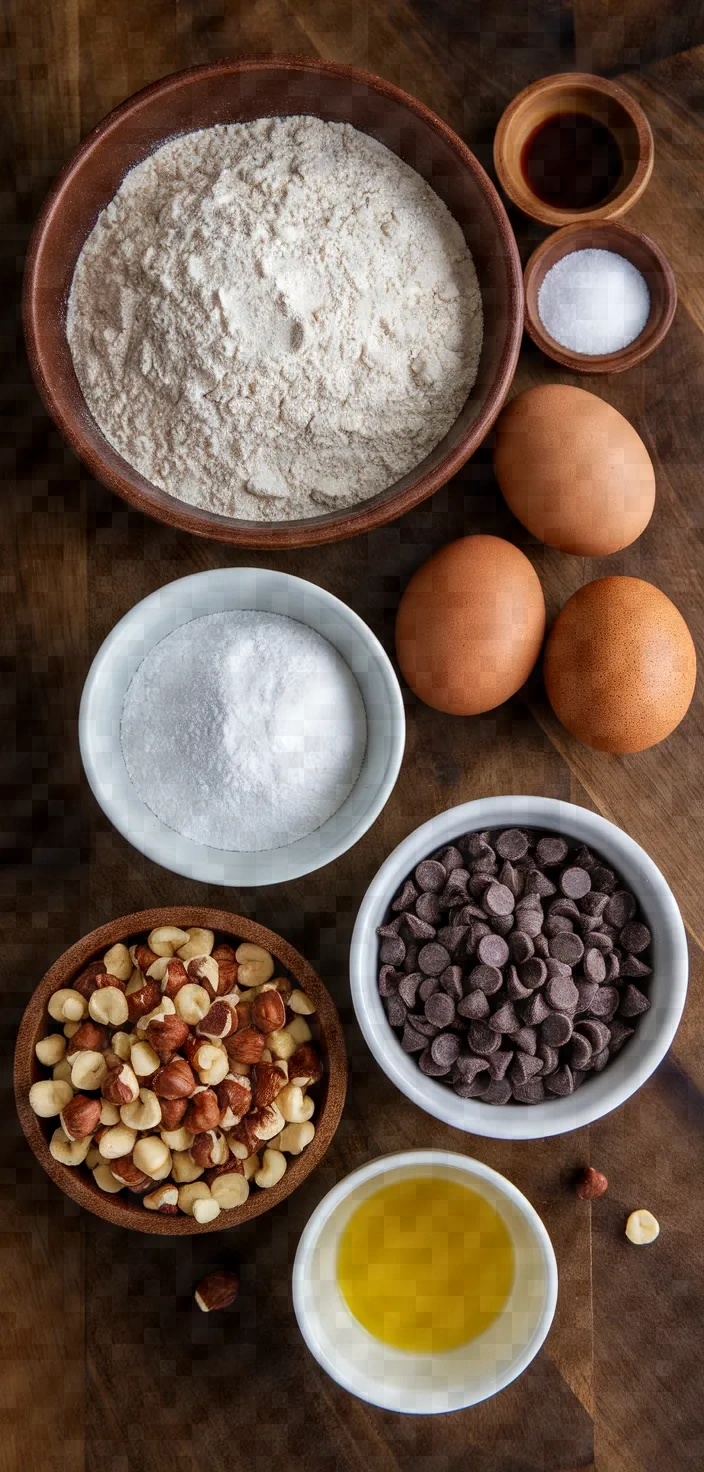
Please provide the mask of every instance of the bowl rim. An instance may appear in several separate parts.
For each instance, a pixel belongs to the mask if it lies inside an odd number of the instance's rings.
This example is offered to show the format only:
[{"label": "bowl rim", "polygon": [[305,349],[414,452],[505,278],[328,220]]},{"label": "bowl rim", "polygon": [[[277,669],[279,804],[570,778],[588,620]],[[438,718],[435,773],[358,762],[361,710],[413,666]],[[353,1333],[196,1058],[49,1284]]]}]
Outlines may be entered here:
[{"label": "bowl rim", "polygon": [[[61,953],[35,987],[24,1010],[15,1045],[13,1077],[16,1109],[23,1133],[37,1160],[54,1184],[86,1210],[114,1225],[152,1235],[183,1236],[228,1229],[252,1220],[288,1197],[320,1163],[337,1130],[345,1102],[348,1074],[345,1042],[339,1015],[327,987],[304,956],[280,935],[243,915],[194,904],[154,908],[128,914],[95,928]],[[290,1157],[284,1177],[272,1188],[253,1191],[241,1207],[222,1212],[213,1222],[200,1224],[187,1215],[171,1216],[149,1211],[128,1195],[103,1193],[77,1168],[63,1165],[52,1158],[42,1125],[56,1127],[57,1120],[40,1121],[27,1102],[35,1065],[33,1038],[45,1018],[49,995],[72,979],[98,953],[139,931],[148,931],[165,923],[197,925],[264,945],[306,989],[316,1002],[316,1013],[327,1062],[327,1091],[315,1119],[316,1132],[312,1141],[298,1157]]]},{"label": "bowl rim", "polygon": [[[525,312],[525,330],[533,342],[546,356],[566,368],[583,373],[612,373],[626,371],[648,357],[659,347],[672,326],[678,302],[676,279],[669,261],[660,246],[647,234],[619,220],[584,220],[565,226],[553,232],[534,249],[524,268]],[[592,237],[611,236],[615,233],[626,241],[635,240],[645,248],[652,260],[652,270],[661,276],[665,287],[666,303],[654,328],[650,329],[647,321],[639,336],[625,347],[608,354],[589,355],[564,347],[544,327],[537,311],[533,311],[530,292],[534,277],[547,257],[565,240],[574,240],[574,251],[584,248],[599,248]],[[574,252],[566,251],[560,259]],[[579,240],[584,239],[585,245],[580,247]]]},{"label": "bowl rim", "polygon": [[[160,79],[134,93],[106,115],[83,140],[54,183],[35,223],[26,258],[22,297],[24,333],[31,370],[43,404],[76,454],[100,482],[154,520],[218,541],[253,548],[312,546],[341,540],[364,533],[398,518],[435,492],[460,470],[485,438],[496,419],[510,389],[519,356],[523,326],[523,280],[518,247],[500,195],[476,157],[454,130],[425,104],[383,78],[360,68],[294,54],[234,57],[186,68]],[[368,502],[305,520],[274,523],[240,521],[203,510],[166,494],[169,505],[154,505],[153,493],[156,488],[118,455],[95,424],[95,434],[121,468],[109,464],[74,414],[54,374],[43,331],[41,297],[44,246],[54,212],[86,157],[113,131],[157,96],[185,87],[195,79],[275,69],[282,71],[326,75],[353,86],[363,86],[410,111],[442,138],[485,195],[505,257],[508,282],[506,310],[506,340],[495,377],[482,408],[457,445],[437,465],[377,506]]]},{"label": "bowl rim", "polygon": [[320,1365],[333,1380],[356,1397],[388,1410],[409,1414],[447,1414],[427,1407],[403,1407],[376,1382],[370,1382],[370,1394],[363,1397],[339,1365],[332,1362],[320,1344],[314,1331],[306,1301],[306,1287],[320,1234],[332,1215],[357,1186],[394,1169],[420,1170],[431,1165],[449,1165],[461,1171],[471,1179],[487,1181],[517,1208],[532,1233],[541,1253],[545,1270],[545,1296],[539,1319],[528,1343],[513,1363],[497,1376],[495,1385],[484,1394],[467,1399],[451,1409],[462,1409],[492,1397],[521,1375],[542,1347],[553,1321],[558,1293],[558,1268],[553,1244],[543,1221],[530,1201],[507,1177],[474,1157],[449,1150],[416,1148],[377,1157],[354,1170],[340,1181],[323,1197],[310,1216],[299,1239],[292,1274],[292,1293],[294,1310],[300,1331],[308,1348]]},{"label": "bowl rim", "polygon": [[[227,887],[256,887],[291,880],[316,871],[340,857],[356,844],[379,817],[396,786],[405,748],[406,731],[405,710],[400,684],[388,654],[370,627],[350,606],[320,585],[276,569],[238,566],[213,568],[172,580],[132,606],[112,628],[94,655],[83,687],[78,716],[79,749],[86,777],[98,804],[116,829],[137,851],[174,873],[199,882],[223,884]],[[134,626],[145,625],[163,609],[165,597],[187,603],[196,583],[201,590],[222,581],[236,585],[249,576],[258,582],[265,582],[283,592],[293,585],[301,596],[335,613],[354,631],[375,662],[385,688],[390,749],[384,776],[371,803],[347,836],[330,843],[320,861],[290,863],[282,880],[273,880],[263,864],[264,854],[287,853],[287,848],[239,856],[248,862],[246,878],[242,874],[224,877],[224,870],[215,875],[209,854],[221,855],[223,867],[231,850],[214,850],[178,835],[181,844],[187,844],[194,861],[166,862],[160,844],[141,836],[120,798],[113,795],[104,758],[96,752],[93,704],[98,700],[100,683],[125,637]],[[314,832],[323,835],[325,825]],[[118,731],[113,746],[120,743]],[[297,619],[312,628],[304,618]],[[198,863],[201,853],[207,857]]]},{"label": "bowl rim", "polygon": [[[408,834],[383,863],[368,887],[357,916],[350,946],[350,974],[352,1001],[365,1041],[380,1067],[400,1091],[425,1112],[458,1129],[487,1138],[521,1140],[545,1139],[579,1129],[609,1114],[639,1090],[665,1056],[676,1034],[686,999],[688,982],[688,957],[685,927],[676,901],[661,871],[643,848],[622,829],[592,810],[556,799],[533,796],[497,795],[476,799],[443,811]],[[377,992],[376,926],[389,904],[395,888],[416,862],[466,830],[515,826],[539,827],[544,826],[570,834],[600,850],[606,858],[616,853],[615,863],[627,854],[664,911],[672,952],[668,1014],[656,1038],[621,1083],[613,1081],[605,1103],[590,1098],[588,1086],[571,1096],[520,1109],[510,1105],[480,1107],[481,1100],[457,1100],[453,1093],[416,1068],[405,1070],[400,1065],[406,1058],[393,1031],[378,1024],[386,1021]]]},{"label": "bowl rim", "polygon": [[[493,152],[494,166],[502,188],[513,204],[529,217],[545,225],[559,227],[575,222],[616,220],[632,208],[642,195],[650,180],[654,166],[654,139],[648,118],[636,98],[616,80],[584,72],[563,72],[541,78],[525,87],[510,102],[499,120],[494,137]],[[526,186],[525,193],[516,191],[513,173],[506,163],[510,134],[517,116],[529,98],[561,90],[568,86],[615,100],[628,116],[638,137],[639,157],[633,177],[620,193],[597,208],[582,210],[561,209],[544,203]]]}]

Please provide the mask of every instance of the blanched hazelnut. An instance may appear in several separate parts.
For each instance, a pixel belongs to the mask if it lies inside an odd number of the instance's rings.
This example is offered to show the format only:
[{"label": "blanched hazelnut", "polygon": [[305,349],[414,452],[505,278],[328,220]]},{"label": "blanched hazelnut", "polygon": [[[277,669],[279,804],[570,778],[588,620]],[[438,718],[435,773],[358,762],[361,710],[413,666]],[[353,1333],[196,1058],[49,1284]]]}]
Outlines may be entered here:
[{"label": "blanched hazelnut", "polygon": [[111,1050],[123,1061],[130,1061],[133,1039],[133,1034],[121,1031],[114,1033],[111,1039]]},{"label": "blanched hazelnut", "polygon": [[62,1022],[73,1021],[79,1021],[86,1016],[88,1005],[85,998],[78,992],[70,988],[60,988],[50,998],[48,1004],[49,1015],[56,1021]]},{"label": "blanched hazelnut", "polygon": [[59,1081],[71,1085],[71,1065],[65,1056],[54,1067],[52,1071],[52,1077],[54,1081]]},{"label": "blanched hazelnut", "polygon": [[140,1040],[135,1043],[131,1050],[130,1063],[134,1071],[138,1077],[147,1077],[155,1073],[160,1068],[160,1060],[158,1055],[146,1040]]},{"label": "blanched hazelnut", "polygon": [[258,1154],[255,1153],[245,1158],[242,1163],[244,1177],[248,1182],[255,1177],[256,1173],[260,1168],[261,1162]]},{"label": "blanched hazelnut", "polygon": [[50,1153],[55,1160],[64,1165],[72,1167],[78,1166],[85,1160],[91,1145],[91,1140],[90,1136],[73,1141],[69,1140],[65,1132],[61,1127],[54,1131],[49,1145]]},{"label": "blanched hazelnut", "polygon": [[31,1086],[29,1093],[29,1104],[36,1116],[43,1118],[49,1118],[59,1115],[62,1109],[67,1105],[73,1094],[71,1085],[59,1080],[39,1080]]},{"label": "blanched hazelnut", "polygon": [[138,1099],[121,1106],[120,1115],[123,1124],[136,1131],[154,1130],[162,1123],[162,1107],[159,1099],[153,1091],[146,1088],[140,1088]]},{"label": "blanched hazelnut", "polygon": [[301,1088],[293,1084],[288,1084],[277,1097],[277,1105],[287,1123],[301,1123],[308,1120],[314,1112],[314,1101],[306,1096]]},{"label": "blanched hazelnut", "polygon": [[292,1012],[306,1016],[315,1013],[315,1007],[308,995],[299,989],[294,989],[288,998],[287,1004]]},{"label": "blanched hazelnut", "polygon": [[171,1152],[158,1135],[151,1135],[138,1139],[132,1153],[135,1165],[142,1171],[154,1179],[163,1179],[170,1173],[172,1162]]},{"label": "blanched hazelnut", "polygon": [[103,959],[106,973],[124,982],[128,981],[132,972],[132,963],[127,946],[122,943],[115,943],[105,954]]},{"label": "blanched hazelnut", "polygon": [[180,1187],[178,1195],[178,1206],[187,1215],[193,1215],[193,1206],[197,1200],[212,1200],[210,1189],[203,1180],[184,1184]]},{"label": "blanched hazelnut", "polygon": [[243,942],[237,948],[235,954],[238,965],[238,985],[245,988],[249,988],[260,985],[270,980],[274,974],[275,966],[271,954],[263,948],[253,943]]},{"label": "blanched hazelnut", "polygon": [[73,1037],[80,1029],[81,1024],[77,1021],[68,1021],[64,1023],[63,1030],[63,1034],[67,1040],[71,1040]]},{"label": "blanched hazelnut", "polygon": [[101,1101],[101,1109],[99,1122],[102,1127],[107,1128],[119,1123],[120,1118],[120,1114],[116,1105],[110,1103],[103,1098]]},{"label": "blanched hazelnut", "polygon": [[243,1173],[230,1172],[220,1175],[213,1181],[210,1187],[212,1196],[218,1204],[221,1210],[232,1210],[242,1205],[247,1200],[249,1193],[249,1183]]},{"label": "blanched hazelnut", "polygon": [[48,1067],[53,1066],[61,1060],[66,1052],[67,1042],[60,1032],[49,1035],[37,1042],[35,1049],[35,1053],[39,1062]]},{"label": "blanched hazelnut", "polygon": [[312,1037],[312,1033],[310,1028],[303,1016],[297,1015],[287,1025],[287,1030],[297,1043],[302,1044],[311,1041]]},{"label": "blanched hazelnut", "polygon": [[148,937],[148,946],[156,956],[170,958],[182,946],[186,945],[189,938],[188,933],[177,927],[168,925],[158,927],[152,930]]},{"label": "blanched hazelnut", "polygon": [[131,1155],[137,1138],[136,1131],[122,1122],[104,1130],[99,1141],[99,1150],[102,1157],[107,1160],[116,1160],[123,1156]]},{"label": "blanched hazelnut", "polygon": [[211,930],[198,927],[191,927],[188,931],[188,941],[178,948],[178,955],[186,963],[195,957],[201,955],[210,955],[214,946],[214,935]]},{"label": "blanched hazelnut", "polygon": [[264,1151],[261,1169],[256,1172],[254,1178],[257,1185],[265,1189],[273,1187],[281,1180],[287,1169],[287,1162],[285,1156],[280,1152],[268,1148]]},{"label": "blanched hazelnut", "polygon": [[181,1126],[173,1130],[160,1130],[160,1136],[164,1142],[172,1152],[188,1151],[191,1147],[196,1137],[188,1130],[185,1127]]},{"label": "blanched hazelnut", "polygon": [[71,1064],[71,1081],[74,1089],[94,1090],[100,1087],[108,1075],[108,1067],[103,1053],[86,1050],[77,1053]]},{"label": "blanched hazelnut", "polygon": [[174,1004],[177,1015],[191,1026],[195,1026],[207,1013],[211,1004],[211,996],[205,988],[199,985],[189,983],[180,988],[176,994]]},{"label": "blanched hazelnut", "polygon": [[189,1151],[177,1151],[172,1156],[172,1175],[175,1182],[182,1184],[194,1182],[203,1175],[204,1169],[193,1161]]},{"label": "blanched hazelnut", "polygon": [[311,1120],[298,1123],[291,1123],[286,1126],[279,1138],[278,1148],[283,1152],[297,1156],[313,1140],[315,1133],[315,1127]]},{"label": "blanched hazelnut", "polygon": [[293,1037],[286,1027],[279,1031],[269,1034],[267,1038],[267,1044],[274,1058],[289,1060],[293,1055],[299,1045],[298,1040]]},{"label": "blanched hazelnut", "polygon": [[150,1023],[175,1014],[175,1006],[173,1001],[170,997],[159,994],[158,1001],[151,1011],[144,1013],[136,1020],[136,1033],[141,1036],[146,1036]]},{"label": "blanched hazelnut", "polygon": [[228,1056],[222,1047],[205,1042],[198,1051],[196,1059],[196,1067],[201,1083],[213,1087],[219,1085],[227,1075],[230,1066]]},{"label": "blanched hazelnut", "polygon": [[96,1166],[92,1173],[94,1182],[99,1189],[107,1194],[116,1194],[123,1189],[123,1184],[117,1180],[108,1164],[104,1163]]},{"label": "blanched hazelnut", "polygon": [[110,1027],[120,1027],[128,1020],[129,1008],[126,995],[116,987],[109,986],[96,990],[92,995],[88,1004],[90,1015],[94,1021]]}]

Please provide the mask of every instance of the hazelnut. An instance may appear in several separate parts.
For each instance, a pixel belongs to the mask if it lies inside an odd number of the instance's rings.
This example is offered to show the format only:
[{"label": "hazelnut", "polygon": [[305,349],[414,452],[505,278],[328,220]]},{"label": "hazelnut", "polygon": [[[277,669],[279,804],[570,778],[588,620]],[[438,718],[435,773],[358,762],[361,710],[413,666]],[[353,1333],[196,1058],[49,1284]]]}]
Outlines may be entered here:
[{"label": "hazelnut", "polygon": [[198,1023],[196,1027],[197,1034],[203,1038],[220,1041],[235,1031],[238,1025],[237,1014],[225,1000],[219,1000],[212,1005],[206,1014]]},{"label": "hazelnut", "polygon": [[301,1123],[307,1121],[312,1115],[314,1111],[314,1101],[304,1094],[301,1088],[293,1084],[288,1084],[280,1093],[277,1100],[277,1106],[287,1123]]},{"label": "hazelnut", "polygon": [[267,1044],[274,1058],[288,1061],[294,1054],[301,1041],[292,1036],[288,1029],[284,1028],[267,1036]]},{"label": "hazelnut", "polygon": [[273,959],[270,953],[263,948],[253,943],[243,942],[237,948],[235,953],[239,968],[238,983],[241,987],[247,988],[260,985],[270,980],[274,973],[275,968]]},{"label": "hazelnut", "polygon": [[120,1066],[110,1067],[101,1087],[102,1096],[109,1102],[120,1106],[131,1102],[138,1098],[139,1092],[139,1085],[136,1076],[128,1063],[120,1063]]},{"label": "hazelnut", "polygon": [[116,1105],[110,1103],[102,1098],[101,1102],[100,1121],[100,1125],[105,1128],[110,1127],[118,1123],[120,1119],[120,1113]]},{"label": "hazelnut", "polygon": [[129,1008],[126,995],[116,987],[108,986],[94,991],[87,1006],[94,1021],[112,1027],[120,1027],[128,1020]]},{"label": "hazelnut", "polygon": [[77,1092],[66,1104],[60,1112],[60,1124],[69,1141],[75,1141],[92,1135],[99,1126],[101,1107],[100,1100]]},{"label": "hazelnut", "polygon": [[603,1173],[590,1166],[583,1170],[576,1184],[576,1194],[579,1199],[588,1200],[597,1199],[605,1194],[608,1188],[608,1180]]},{"label": "hazelnut", "polygon": [[112,1053],[118,1058],[123,1061],[129,1061],[131,1056],[131,1052],[133,1040],[133,1034],[122,1031],[113,1034],[110,1041]]},{"label": "hazelnut", "polygon": [[168,925],[155,928],[149,934],[147,943],[152,952],[159,957],[172,957],[177,949],[188,942],[188,933],[177,927]]},{"label": "hazelnut", "polygon": [[178,1212],[178,1190],[176,1186],[169,1183],[162,1185],[143,1198],[143,1204],[147,1209],[173,1215]]},{"label": "hazelnut", "polygon": [[171,1152],[158,1135],[148,1135],[138,1139],[133,1149],[133,1161],[138,1168],[153,1179],[162,1179],[170,1173],[172,1164]]},{"label": "hazelnut", "polygon": [[262,1108],[273,1102],[288,1082],[284,1070],[275,1063],[258,1062],[253,1069],[253,1092],[254,1104],[256,1108]]},{"label": "hazelnut", "polygon": [[133,1025],[145,1016],[158,1007],[161,1000],[161,992],[158,984],[154,981],[147,981],[140,977],[134,989],[130,990],[131,983],[128,984],[125,995],[128,1009],[128,1019]]},{"label": "hazelnut", "polygon": [[212,955],[218,964],[219,972],[219,994],[229,991],[236,985],[238,978],[238,965],[233,948],[225,943],[214,948]]},{"label": "hazelnut", "polygon": [[222,1163],[206,1170],[204,1178],[207,1185],[212,1189],[215,1180],[229,1174],[236,1174],[243,1178],[244,1174],[244,1165],[242,1161],[236,1158],[228,1151],[228,1158]]},{"label": "hazelnut", "polygon": [[82,1020],[88,1010],[88,1005],[85,998],[76,990],[69,988],[60,988],[49,998],[48,1011],[53,1020],[63,1023]]},{"label": "hazelnut", "polygon": [[220,1110],[216,1094],[213,1089],[207,1087],[196,1090],[190,1099],[188,1108],[184,1117],[184,1126],[196,1135],[217,1127],[220,1121]]},{"label": "hazelnut", "polygon": [[307,1043],[302,1043],[288,1060],[288,1076],[290,1082],[304,1089],[318,1082],[322,1076],[323,1070],[322,1063],[315,1049]]},{"label": "hazelnut", "polygon": [[647,1209],[637,1209],[630,1214],[626,1222],[625,1233],[630,1242],[636,1245],[646,1245],[651,1243],[659,1236],[660,1226],[654,1215]]},{"label": "hazelnut", "polygon": [[137,1137],[136,1131],[123,1123],[101,1131],[99,1149],[101,1155],[104,1159],[112,1161],[131,1154],[135,1145]]},{"label": "hazelnut", "polygon": [[196,1137],[184,1127],[181,1126],[173,1130],[161,1130],[159,1135],[171,1151],[189,1151]]},{"label": "hazelnut", "polygon": [[204,1168],[194,1162],[189,1151],[176,1151],[172,1156],[172,1176],[174,1181],[180,1185],[194,1182],[203,1175]]},{"label": "hazelnut", "polygon": [[198,1307],[204,1312],[216,1311],[226,1308],[234,1301],[238,1291],[238,1279],[235,1274],[226,1272],[215,1272],[203,1279],[196,1289],[194,1296]]},{"label": "hazelnut", "polygon": [[153,1185],[153,1179],[137,1167],[129,1154],[113,1160],[110,1167],[113,1175],[117,1181],[126,1186],[135,1194],[141,1194],[150,1190]]},{"label": "hazelnut", "polygon": [[151,1047],[162,1062],[168,1061],[174,1054],[178,1052],[189,1037],[189,1025],[175,1014],[152,1018],[149,1022],[146,1029],[146,1038]]},{"label": "hazelnut", "polygon": [[139,1034],[145,1036],[150,1022],[154,1019],[160,1018],[169,1015],[175,1015],[175,1006],[173,1001],[164,995],[161,995],[159,1000],[158,1005],[151,1011],[142,1015],[137,1021],[135,1025],[135,1031]]},{"label": "hazelnut", "polygon": [[188,981],[205,989],[208,993],[211,999],[217,998],[219,987],[219,969],[217,961],[208,955],[200,955],[190,960],[187,965]]},{"label": "hazelnut", "polygon": [[273,1138],[283,1130],[285,1121],[276,1103],[272,1103],[264,1108],[255,1110],[244,1117],[231,1133],[230,1139],[248,1147],[247,1154],[255,1153],[259,1145]]},{"label": "hazelnut", "polygon": [[217,1086],[216,1093],[221,1115],[220,1124],[225,1131],[234,1127],[248,1112],[252,1105],[252,1087],[248,1078],[235,1078],[229,1075]]},{"label": "hazelnut", "polygon": [[267,1034],[278,1031],[284,1026],[286,1019],[286,1008],[282,997],[279,992],[273,989],[263,989],[251,1003],[251,1022],[261,1032]]},{"label": "hazelnut", "polygon": [[191,1157],[196,1164],[205,1167],[220,1166],[227,1162],[229,1154],[228,1145],[224,1135],[218,1130],[212,1129],[196,1135],[190,1148]]},{"label": "hazelnut", "polygon": [[273,1187],[281,1180],[287,1169],[287,1162],[285,1156],[280,1152],[269,1148],[264,1151],[261,1168],[255,1173],[254,1180],[260,1188],[267,1189]]},{"label": "hazelnut", "polygon": [[287,1023],[286,1030],[290,1036],[298,1044],[302,1044],[311,1041],[312,1037],[312,1033],[310,1028],[304,1017],[300,1015],[294,1015],[292,1019]]},{"label": "hazelnut", "polygon": [[159,1098],[170,1099],[188,1098],[193,1094],[196,1087],[196,1079],[188,1062],[183,1058],[177,1056],[161,1067],[155,1074],[152,1080],[152,1086],[155,1093]]},{"label": "hazelnut", "polygon": [[122,1190],[123,1186],[121,1182],[117,1180],[110,1167],[107,1163],[97,1164],[92,1173],[94,1181],[97,1187],[104,1192],[108,1194],[115,1194]]},{"label": "hazelnut", "polygon": [[153,1091],[142,1087],[139,1091],[139,1095],[137,1099],[121,1106],[120,1115],[123,1124],[136,1131],[154,1130],[163,1124],[161,1101]]},{"label": "hazelnut", "polygon": [[195,1066],[198,1072],[201,1083],[213,1087],[218,1085],[226,1077],[229,1070],[229,1060],[224,1048],[212,1043],[203,1042],[195,1057]]},{"label": "hazelnut", "polygon": [[281,1151],[289,1154],[298,1155],[313,1140],[315,1133],[315,1127],[311,1120],[302,1122],[287,1124],[281,1133],[278,1147]]},{"label": "hazelnut", "polygon": [[135,966],[145,975],[152,964],[157,958],[156,953],[151,950],[151,948],[143,943],[138,943],[130,948],[130,954]]},{"label": "hazelnut", "polygon": [[67,1041],[61,1033],[50,1034],[36,1043],[35,1053],[39,1062],[48,1067],[54,1066],[63,1058],[66,1051]]},{"label": "hazelnut", "polygon": [[99,975],[96,979],[96,990],[109,987],[112,987],[124,993],[127,986],[124,981],[108,973]]},{"label": "hazelnut", "polygon": [[97,977],[106,973],[107,968],[104,961],[94,961],[87,966],[73,982],[73,989],[79,992],[87,1001],[97,987]]},{"label": "hazelnut", "polygon": [[109,1039],[107,1029],[89,1018],[81,1022],[70,1041],[70,1045],[67,1050],[67,1056],[70,1062],[80,1051],[102,1052],[107,1048]]},{"label": "hazelnut", "polygon": [[105,971],[112,976],[126,983],[132,974],[132,963],[127,946],[122,943],[115,943],[105,954],[103,961]]},{"label": "hazelnut", "polygon": [[73,1167],[77,1166],[85,1160],[91,1146],[90,1135],[74,1142],[69,1140],[62,1128],[57,1128],[53,1134],[49,1146],[50,1152],[53,1158],[62,1164]]},{"label": "hazelnut", "polygon": [[208,1012],[211,1002],[211,997],[208,991],[203,987],[194,983],[190,983],[180,988],[176,994],[174,1005],[177,1014],[191,1026],[195,1026]]},{"label": "hazelnut", "polygon": [[93,1090],[101,1086],[108,1073],[108,1066],[104,1053],[86,1050],[77,1053],[71,1064],[71,1079],[72,1087],[78,1090],[82,1089]]},{"label": "hazelnut", "polygon": [[29,1104],[36,1116],[43,1118],[49,1118],[59,1115],[73,1096],[73,1090],[70,1084],[59,1080],[39,1080],[31,1086],[29,1093]]},{"label": "hazelnut", "polygon": [[178,948],[178,956],[186,963],[195,957],[203,955],[210,955],[214,946],[214,935],[212,931],[204,928],[192,927],[188,929],[188,941],[182,946]]},{"label": "hazelnut", "polygon": [[184,964],[178,957],[168,961],[160,980],[161,992],[173,1000],[180,989],[188,983],[188,975]]},{"label": "hazelnut", "polygon": [[175,1130],[180,1126],[188,1106],[188,1098],[169,1099],[161,1098],[159,1102],[161,1107],[161,1121],[162,1129]]},{"label": "hazelnut", "polygon": [[228,1057],[242,1063],[253,1064],[259,1061],[265,1046],[264,1036],[258,1031],[251,1027],[247,1027],[224,1040]]},{"label": "hazelnut", "polygon": [[160,1067],[160,1060],[158,1055],[148,1042],[143,1039],[136,1042],[131,1050],[130,1064],[138,1077],[148,1077],[155,1073]]},{"label": "hazelnut", "polygon": [[298,1014],[305,1015],[310,1015],[315,1013],[316,1009],[311,1000],[301,989],[294,989],[291,993],[288,999],[287,1004],[291,1011]]}]

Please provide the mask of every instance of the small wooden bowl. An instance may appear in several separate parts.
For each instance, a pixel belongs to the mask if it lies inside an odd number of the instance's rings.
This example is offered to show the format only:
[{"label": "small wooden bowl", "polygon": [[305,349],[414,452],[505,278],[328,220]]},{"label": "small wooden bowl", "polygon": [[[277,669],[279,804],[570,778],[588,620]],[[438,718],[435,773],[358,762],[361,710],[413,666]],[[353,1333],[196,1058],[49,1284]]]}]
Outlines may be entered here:
[{"label": "small wooden bowl", "polygon": [[[338,1014],[328,991],[309,963],[288,943],[273,932],[244,917],[207,908],[177,907],[144,911],[124,916],[91,932],[62,954],[38,985],[27,1006],[19,1030],[15,1051],[14,1084],[17,1109],[22,1129],[37,1159],[54,1183],[81,1206],[113,1224],[145,1233],[180,1236],[232,1228],[258,1216],[288,1197],[318,1165],[335,1134],[343,1108],[347,1084],[347,1062],[344,1038]],[[270,1189],[252,1188],[246,1202],[237,1209],[222,1212],[214,1222],[202,1225],[186,1215],[172,1216],[146,1210],[135,1196],[103,1194],[84,1167],[66,1167],[51,1156],[48,1141],[58,1121],[38,1119],[28,1103],[29,1088],[38,1078],[49,1076],[36,1059],[35,1044],[48,1030],[47,1000],[59,988],[70,985],[83,968],[117,941],[131,941],[136,935],[165,924],[206,927],[229,938],[251,941],[270,951],[313,1001],[317,1012],[312,1019],[324,1065],[324,1075],[316,1090],[315,1137],[299,1156],[288,1158],[288,1169],[279,1183]]]},{"label": "small wooden bowl", "polygon": [[[473,153],[457,135],[426,106],[383,79],[351,67],[307,58],[274,56],[223,61],[170,75],[119,105],[85,140],[52,188],[35,227],[27,259],[23,299],[24,327],[31,368],[43,402],[72,448],[99,480],[146,515],[196,535],[249,547],[297,547],[332,542],[366,532],[405,513],[448,481],[480,445],[500,412],[514,376],[523,328],[523,295],[521,265],[514,236],[499,195]],[[76,261],[100,211],[110,202],[128,170],[171,137],[218,124],[301,114],[347,123],[379,140],[425,177],[461,226],[475,262],[483,300],[484,338],[477,379],[463,410],[444,438],[423,462],[386,490],[354,507],[303,520],[266,523],[221,516],[177,499],[145,479],[110,445],[91,416],[76,377],[66,334],[67,302]]]},{"label": "small wooden bowl", "polygon": [[[595,75],[578,73],[552,75],[535,83],[517,95],[502,115],[494,138],[494,165],[502,187],[508,196],[525,214],[545,224],[559,227],[581,220],[606,220],[621,217],[642,195],[651,177],[654,161],[653,136],[645,113],[626,89],[614,82]],[[563,209],[544,202],[535,195],[523,172],[522,153],[527,140],[539,125],[559,113],[582,113],[607,126],[617,139],[624,161],[624,171],[607,198],[597,207],[583,210]]]},{"label": "small wooden bowl", "polygon": [[[620,223],[603,222],[570,225],[552,234],[536,248],[526,264],[524,278],[526,300],[525,327],[533,342],[552,360],[573,371],[590,374],[623,372],[649,356],[660,344],[671,327],[677,304],[677,288],[672,268],[658,245],[646,235]],[[615,252],[630,261],[645,277],[650,293],[650,312],[643,330],[631,344],[613,353],[600,355],[581,354],[559,344],[543,326],[538,309],[538,294],[547,272],[566,255],[584,249],[602,249]]]}]

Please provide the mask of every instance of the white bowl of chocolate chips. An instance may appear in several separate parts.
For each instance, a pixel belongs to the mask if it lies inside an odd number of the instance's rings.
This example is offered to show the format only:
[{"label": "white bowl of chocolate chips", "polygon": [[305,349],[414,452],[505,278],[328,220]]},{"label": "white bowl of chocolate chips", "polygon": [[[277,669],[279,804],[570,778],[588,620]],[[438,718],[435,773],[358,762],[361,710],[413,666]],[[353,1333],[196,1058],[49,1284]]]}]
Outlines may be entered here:
[{"label": "white bowl of chocolate chips", "polygon": [[482,799],[450,809],[416,829],[391,854],[370,884],[357,917],[351,948],[351,986],[356,1015],[371,1051],[391,1082],[429,1114],[473,1134],[502,1138],[538,1139],[585,1126],[619,1106],[645,1082],[670,1048],[681,1017],[687,991],[688,961],[684,926],[673,893],[653,861],[623,830],[588,810],[553,799],[508,796]]}]

